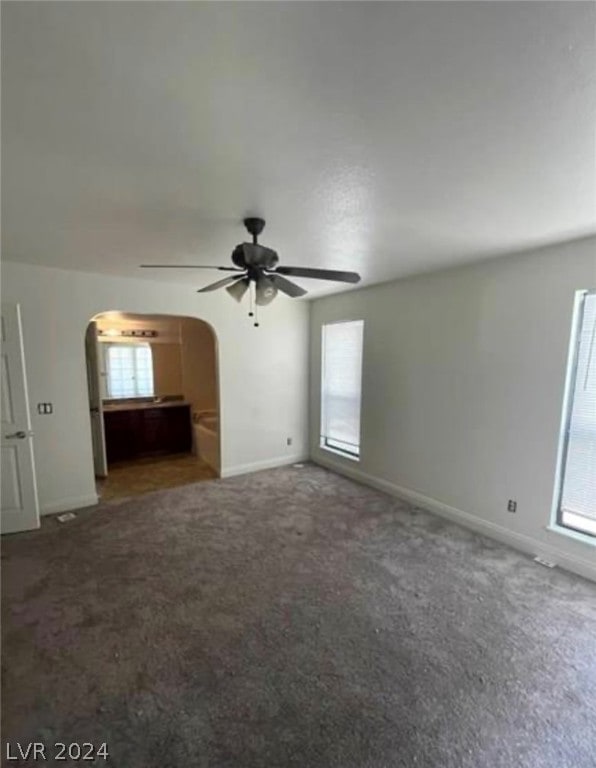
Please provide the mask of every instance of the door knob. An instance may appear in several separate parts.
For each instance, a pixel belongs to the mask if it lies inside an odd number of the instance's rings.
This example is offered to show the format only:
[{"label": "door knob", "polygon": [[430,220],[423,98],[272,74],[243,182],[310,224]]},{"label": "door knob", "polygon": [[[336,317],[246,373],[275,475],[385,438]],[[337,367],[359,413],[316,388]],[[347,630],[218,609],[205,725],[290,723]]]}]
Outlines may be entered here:
[{"label": "door knob", "polygon": [[17,432],[10,434],[6,435],[4,439],[24,439],[27,437],[27,433],[24,431],[17,431]]}]

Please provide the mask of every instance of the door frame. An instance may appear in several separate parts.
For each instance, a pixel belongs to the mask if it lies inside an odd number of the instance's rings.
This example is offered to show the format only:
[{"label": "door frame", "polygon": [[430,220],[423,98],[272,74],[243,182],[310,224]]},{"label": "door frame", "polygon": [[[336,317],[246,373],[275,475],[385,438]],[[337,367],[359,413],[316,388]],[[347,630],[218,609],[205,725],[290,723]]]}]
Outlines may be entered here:
[{"label": "door frame", "polygon": [[[218,441],[219,465],[217,472],[221,478],[222,437],[221,422],[221,399],[220,376],[219,341],[217,333],[211,323],[200,317],[164,312],[137,311],[108,309],[98,311],[90,318],[85,327],[84,336],[84,341],[90,324],[106,314],[131,315],[154,318],[166,318],[178,320],[187,320],[199,322],[208,328],[213,341],[215,397],[216,401],[215,408],[219,418]],[[84,353],[85,366],[88,370],[86,347]],[[105,451],[105,430],[102,430],[104,453]],[[93,456],[93,470],[95,474],[95,460]],[[109,469],[106,462],[106,476],[108,475]],[[194,430],[194,420],[192,426]]]},{"label": "door frame", "polygon": [[[1,320],[3,398],[9,398],[3,404],[3,416],[8,413],[12,418],[10,422],[2,423],[2,449],[12,449],[14,460],[13,480],[17,486],[17,493],[20,505],[12,509],[3,510],[0,522],[0,532],[4,534],[36,529],[40,527],[40,509],[38,493],[27,377],[21,308],[19,303],[2,302]],[[11,353],[13,366],[9,368],[8,357]]]},{"label": "door frame", "polygon": [[[88,325],[85,334],[85,356],[87,377],[90,423],[91,429],[92,445],[95,477],[106,478],[108,471],[103,413],[99,342],[97,338],[96,321],[92,320]],[[89,356],[92,349],[92,357]]]}]

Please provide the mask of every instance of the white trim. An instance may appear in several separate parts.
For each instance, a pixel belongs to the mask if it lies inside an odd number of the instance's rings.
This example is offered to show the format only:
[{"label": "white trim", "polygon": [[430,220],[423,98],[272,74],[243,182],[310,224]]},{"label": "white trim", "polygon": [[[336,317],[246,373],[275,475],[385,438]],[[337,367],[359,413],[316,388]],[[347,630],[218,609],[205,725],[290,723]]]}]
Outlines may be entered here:
[{"label": "white trim", "polygon": [[555,523],[547,526],[547,530],[572,539],[579,541],[592,547],[596,547],[596,536],[568,527],[559,525]]},{"label": "white trim", "polygon": [[564,475],[564,464],[566,457],[567,433],[573,402],[573,385],[575,377],[575,364],[578,353],[578,344],[581,331],[581,322],[580,311],[583,312],[583,303],[588,292],[587,290],[579,290],[575,292],[572,313],[571,328],[567,355],[565,380],[558,441],[553,496],[549,529],[556,530],[561,527],[558,521]]},{"label": "white trim", "polygon": [[97,505],[99,501],[97,494],[92,494],[84,496],[66,498],[47,504],[43,504],[41,508],[41,515],[43,516],[77,509]]},{"label": "white trim", "polygon": [[283,466],[295,463],[299,463],[308,461],[308,457],[304,454],[296,454],[296,455],[280,457],[224,468],[222,468],[221,475],[222,478],[227,478],[235,476]]},{"label": "white trim", "polygon": [[[360,462],[361,418],[363,387],[362,382],[363,377],[364,343],[365,322],[363,318],[349,320],[333,320],[329,322],[322,322],[320,326],[320,383],[319,406],[319,444],[321,449],[328,451],[344,458],[348,458],[353,461]],[[326,328],[336,325],[357,324],[361,325],[360,340],[360,382],[358,432],[358,455],[349,455],[348,453],[325,444],[330,435],[323,434],[323,424],[327,432],[326,407],[324,394],[325,390],[325,371],[326,365],[325,360],[326,346]]]},{"label": "white trim", "polygon": [[474,515],[417,492],[373,476],[358,469],[338,463],[325,457],[312,456],[311,461],[371,487],[410,502],[426,510],[464,526],[533,556],[538,556],[585,578],[596,581],[596,564],[592,561],[569,554],[556,547],[540,542],[529,536],[509,530],[500,525],[484,520]]},{"label": "white trim", "polygon": [[320,448],[322,450],[357,463],[360,461],[360,456],[352,455],[348,453],[321,443]]}]

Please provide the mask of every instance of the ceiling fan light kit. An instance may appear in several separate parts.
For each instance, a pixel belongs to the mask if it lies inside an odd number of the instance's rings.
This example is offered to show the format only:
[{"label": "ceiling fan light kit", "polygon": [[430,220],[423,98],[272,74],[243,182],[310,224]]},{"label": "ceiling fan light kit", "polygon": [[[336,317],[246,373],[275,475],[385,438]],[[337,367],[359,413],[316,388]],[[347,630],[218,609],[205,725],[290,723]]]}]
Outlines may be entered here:
[{"label": "ceiling fan light kit", "polygon": [[[258,238],[265,226],[265,220],[257,217],[244,218],[244,225],[253,238],[251,243],[244,242],[236,246],[231,256],[234,267],[195,265],[141,265],[142,268],[181,268],[214,269],[237,273],[199,289],[198,293],[210,292],[225,287],[227,291],[236,301],[240,302],[248,290],[250,301],[249,317],[255,317],[254,325],[257,327],[256,307],[266,306],[272,302],[279,291],[292,298],[303,296],[308,292],[284,276],[290,276],[330,280],[349,283],[357,283],[361,279],[357,273],[304,267],[290,267],[278,266],[279,258],[275,251],[258,243]],[[250,287],[254,285],[254,295]]]},{"label": "ceiling fan light kit", "polygon": [[235,280],[235,282],[227,287],[226,290],[237,302],[240,302],[249,288],[250,284],[248,278],[240,278]]}]

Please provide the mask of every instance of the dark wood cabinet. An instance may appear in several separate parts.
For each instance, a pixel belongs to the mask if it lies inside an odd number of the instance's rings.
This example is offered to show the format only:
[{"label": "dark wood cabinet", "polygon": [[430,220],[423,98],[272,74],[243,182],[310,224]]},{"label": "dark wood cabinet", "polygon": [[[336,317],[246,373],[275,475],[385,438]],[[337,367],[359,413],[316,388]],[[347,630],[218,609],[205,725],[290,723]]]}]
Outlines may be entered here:
[{"label": "dark wood cabinet", "polygon": [[161,454],[190,452],[192,443],[190,405],[135,408],[104,411],[106,450],[108,463]]}]

